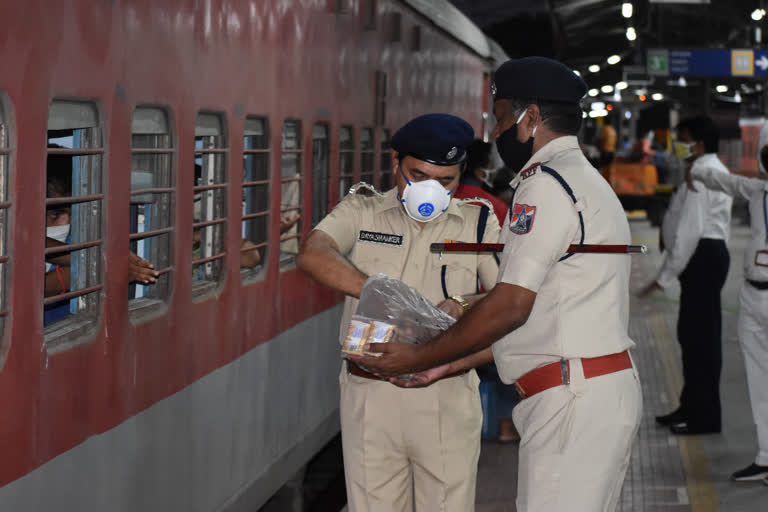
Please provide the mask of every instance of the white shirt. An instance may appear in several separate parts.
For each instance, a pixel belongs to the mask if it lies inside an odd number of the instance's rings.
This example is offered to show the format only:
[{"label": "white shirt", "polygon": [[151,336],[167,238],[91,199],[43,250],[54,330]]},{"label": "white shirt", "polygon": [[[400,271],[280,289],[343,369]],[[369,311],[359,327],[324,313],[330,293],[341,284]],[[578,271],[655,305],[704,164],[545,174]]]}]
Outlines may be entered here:
[{"label": "white shirt", "polygon": [[749,178],[732,174],[725,174],[709,167],[702,167],[693,174],[694,179],[701,181],[708,189],[721,191],[732,196],[740,196],[749,201],[749,210],[751,221],[751,233],[752,237],[748,248],[744,253],[744,274],[746,279],[758,281],[768,281],[768,181],[760,179]]},{"label": "white shirt", "polygon": [[537,293],[532,310],[525,324],[493,344],[494,358],[502,380],[508,384],[537,367],[566,358],[594,357],[622,352],[634,345],[628,334],[630,256],[625,254],[575,254],[561,261],[570,243],[581,243],[582,232],[579,211],[584,219],[584,244],[630,244],[631,240],[629,226],[621,204],[608,183],[588,162],[579,148],[576,136],[563,136],[549,142],[533,155],[526,168],[537,161],[560,174],[572,190],[577,200],[576,205],[562,185],[539,166],[521,172],[510,184],[515,191],[514,200],[499,238],[505,245],[500,264],[498,281],[523,287]]},{"label": "white shirt", "polygon": [[[676,208],[669,211],[662,226],[665,248],[664,259],[656,282],[665,288],[672,284],[685,268],[693,255],[700,240],[704,238],[728,241],[730,229],[732,199],[728,194],[701,187],[691,191],[684,181],[674,195],[678,197],[679,205],[670,205]],[[696,159],[691,170],[695,175],[700,169],[707,168],[717,173],[731,174],[714,153],[708,153]]]}]

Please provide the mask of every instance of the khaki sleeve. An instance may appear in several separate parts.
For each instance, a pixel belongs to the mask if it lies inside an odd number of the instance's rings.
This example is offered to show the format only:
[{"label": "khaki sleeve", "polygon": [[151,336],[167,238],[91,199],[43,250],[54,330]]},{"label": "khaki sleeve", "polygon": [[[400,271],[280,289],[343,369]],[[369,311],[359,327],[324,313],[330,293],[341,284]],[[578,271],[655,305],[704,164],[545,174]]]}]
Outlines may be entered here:
[{"label": "khaki sleeve", "polygon": [[352,195],[348,195],[324,218],[320,222],[314,229],[322,231],[332,237],[338,246],[341,254],[345,255],[349,253],[355,245],[360,227],[362,211],[363,207],[360,196]]},{"label": "khaki sleeve", "polygon": [[[482,286],[488,291],[493,288],[497,280],[499,272],[499,267],[498,263],[499,253],[480,253],[478,264],[478,272]],[[483,237],[483,241],[487,243],[497,243],[500,236],[500,228],[497,217],[491,209],[488,219]]]},{"label": "khaki sleeve", "polygon": [[537,293],[552,266],[562,257],[567,254],[567,249],[579,232],[579,217],[573,202],[561,185],[548,175],[539,175],[522,183],[517,190],[509,221],[504,224],[509,233],[505,233],[506,241],[501,260],[498,281],[523,287]]}]

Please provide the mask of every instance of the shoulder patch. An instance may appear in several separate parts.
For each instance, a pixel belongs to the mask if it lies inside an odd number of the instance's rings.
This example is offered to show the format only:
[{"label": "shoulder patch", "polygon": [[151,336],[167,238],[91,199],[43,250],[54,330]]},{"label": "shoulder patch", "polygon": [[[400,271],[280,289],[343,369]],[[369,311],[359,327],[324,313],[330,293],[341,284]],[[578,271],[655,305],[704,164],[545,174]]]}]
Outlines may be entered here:
[{"label": "shoulder patch", "polygon": [[523,171],[521,173],[522,180],[523,180],[527,179],[536,174],[537,170],[538,170],[538,166],[534,166]]},{"label": "shoulder patch", "polygon": [[520,235],[529,233],[532,229],[536,212],[536,207],[525,204],[515,203],[509,211],[509,219],[510,217],[509,227],[510,231]]}]

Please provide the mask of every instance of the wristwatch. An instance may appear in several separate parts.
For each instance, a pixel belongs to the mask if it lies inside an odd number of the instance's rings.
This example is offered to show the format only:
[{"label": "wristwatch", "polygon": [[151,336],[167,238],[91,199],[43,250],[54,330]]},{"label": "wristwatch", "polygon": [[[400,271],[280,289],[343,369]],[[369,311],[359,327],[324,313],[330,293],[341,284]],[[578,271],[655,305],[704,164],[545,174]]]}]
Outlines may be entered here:
[{"label": "wristwatch", "polygon": [[449,297],[449,299],[454,301],[460,305],[463,309],[464,313],[465,312],[469,309],[469,303],[462,296],[458,295],[454,295],[454,296]]}]

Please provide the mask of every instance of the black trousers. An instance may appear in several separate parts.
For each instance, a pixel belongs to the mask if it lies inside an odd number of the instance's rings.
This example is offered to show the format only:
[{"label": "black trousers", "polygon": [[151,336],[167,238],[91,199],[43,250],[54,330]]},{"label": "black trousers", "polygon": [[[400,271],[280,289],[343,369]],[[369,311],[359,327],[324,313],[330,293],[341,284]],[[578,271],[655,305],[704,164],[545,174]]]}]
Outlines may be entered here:
[{"label": "black trousers", "polygon": [[721,407],[719,389],[722,361],[722,322],[720,293],[727,276],[730,258],[724,240],[701,239],[690,261],[680,276],[681,292],[677,334],[681,346],[684,383],[680,398],[681,410],[692,428],[719,430],[721,426]]}]

